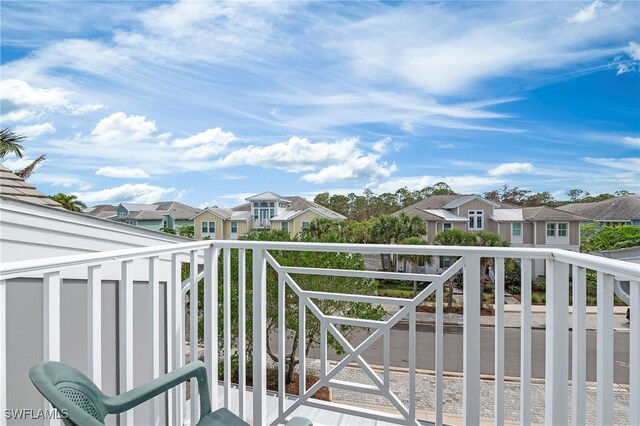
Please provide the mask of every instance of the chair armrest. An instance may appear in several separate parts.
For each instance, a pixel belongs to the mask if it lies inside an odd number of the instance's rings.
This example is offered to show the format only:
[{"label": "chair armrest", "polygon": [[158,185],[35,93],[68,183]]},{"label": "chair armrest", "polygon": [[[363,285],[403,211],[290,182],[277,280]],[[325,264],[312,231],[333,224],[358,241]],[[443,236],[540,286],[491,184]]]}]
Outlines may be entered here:
[{"label": "chair armrest", "polygon": [[211,412],[211,405],[206,368],[204,363],[200,361],[195,361],[188,364],[124,393],[107,399],[105,405],[110,414],[121,413],[131,409],[156,396],[192,378],[196,378],[198,382],[198,387],[200,398],[200,413],[202,418]]},{"label": "chair armrest", "polygon": [[292,419],[287,422],[285,426],[313,426],[313,423],[309,419],[302,417],[293,417]]}]

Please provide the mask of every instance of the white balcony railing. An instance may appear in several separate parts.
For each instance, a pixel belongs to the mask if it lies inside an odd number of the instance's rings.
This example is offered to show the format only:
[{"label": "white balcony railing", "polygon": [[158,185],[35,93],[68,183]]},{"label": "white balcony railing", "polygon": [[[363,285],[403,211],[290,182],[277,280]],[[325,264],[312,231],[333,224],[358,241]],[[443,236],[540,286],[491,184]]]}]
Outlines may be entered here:
[{"label": "white balcony railing", "polygon": [[[444,364],[443,301],[444,283],[455,274],[462,273],[464,285],[463,349],[463,424],[480,424],[480,259],[487,256],[495,259],[496,306],[495,319],[495,424],[504,424],[504,370],[505,348],[504,296],[505,258],[520,259],[522,278],[520,393],[520,423],[531,423],[531,280],[533,260],[546,262],[545,423],[567,425],[570,411],[573,424],[584,424],[586,408],[586,270],[596,271],[598,287],[597,326],[597,424],[612,423],[614,402],[613,279],[630,281],[629,396],[628,423],[640,423],[640,265],[555,249],[328,244],[231,241],[204,241],[200,242],[0,264],[0,413],[7,409],[7,374],[11,369],[6,330],[12,320],[5,314],[12,301],[8,289],[25,276],[41,280],[44,310],[42,331],[44,336],[42,360],[61,360],[61,285],[70,278],[86,283],[87,347],[86,373],[100,386],[103,377],[116,374],[102,367],[103,304],[101,286],[115,275],[118,291],[118,372],[121,391],[134,387],[134,352],[139,349],[134,339],[134,326],[142,320],[149,336],[148,378],[159,376],[163,358],[169,371],[184,364],[184,341],[204,342],[204,360],[209,369],[212,402],[219,401],[255,425],[283,423],[299,406],[309,406],[399,424],[419,424],[416,412],[416,305],[435,293],[435,346],[428,348],[435,352],[435,424],[443,424],[443,368]],[[285,353],[285,289],[297,295],[300,335],[304,335],[307,318],[313,314],[320,322],[320,381],[307,389],[305,382],[305,341],[300,341],[300,395],[293,401],[279,391],[276,414],[268,416],[267,379],[267,272],[270,267],[278,276],[278,354]],[[270,253],[274,250],[358,253],[379,253],[454,256],[459,259],[441,275],[308,268],[280,265]],[[414,300],[304,290],[293,279],[300,275],[341,276],[431,282]],[[408,398],[401,398],[390,386],[391,357],[390,329],[401,320],[408,320]],[[310,399],[321,386],[336,387],[385,397],[397,411],[397,415]],[[328,300],[402,306],[396,313],[381,321],[333,316],[319,310],[317,300]],[[168,393],[167,423],[181,425],[186,392],[180,388]],[[253,382],[251,393],[245,385],[247,314],[252,318]],[[335,378],[349,364],[357,364],[372,382],[369,386]],[[135,314],[134,281],[148,283],[145,321]],[[367,363],[364,353],[377,341],[382,341],[383,355],[382,377]],[[371,329],[372,333],[355,346],[339,332],[340,324]],[[327,336],[332,335],[348,353],[329,370]],[[237,391],[230,381],[232,356],[237,354],[240,374]],[[190,336],[185,336],[184,294],[190,296]],[[231,251],[238,251],[238,281],[231,282]],[[232,346],[231,310],[238,312],[237,345]],[[148,416],[157,423],[164,406],[156,398]],[[247,251],[252,251],[252,288],[248,288],[246,276]],[[279,389],[284,389],[285,372],[284,357],[280,357],[278,368]],[[203,311],[198,311],[198,285],[203,279],[204,291]],[[220,388],[216,381],[218,363],[224,364],[224,383]],[[190,277],[184,283],[181,278],[181,263],[190,263]],[[121,424],[135,424],[132,411],[122,415]],[[572,369],[569,375],[569,328],[572,327]],[[568,317],[570,283],[573,296],[572,325]],[[190,383],[191,401],[197,401],[197,383]],[[192,420],[200,413],[196,403],[190,403]],[[204,316],[204,335],[199,335],[198,318]],[[238,392],[238,405],[231,407],[231,393]],[[238,306],[231,306],[232,292],[237,292]],[[218,295],[218,280],[223,280],[223,294]],[[569,376],[571,376],[571,406],[569,406]],[[221,326],[223,343],[217,342]],[[160,336],[163,322],[166,336]],[[160,294],[163,282],[165,294]]]}]

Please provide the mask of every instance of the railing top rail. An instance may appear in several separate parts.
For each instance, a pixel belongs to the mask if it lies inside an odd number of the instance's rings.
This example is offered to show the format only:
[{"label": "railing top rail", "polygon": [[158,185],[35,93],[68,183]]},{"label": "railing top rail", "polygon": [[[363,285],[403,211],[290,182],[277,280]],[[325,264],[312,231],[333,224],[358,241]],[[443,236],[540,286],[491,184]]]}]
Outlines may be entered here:
[{"label": "railing top rail", "polygon": [[554,259],[609,273],[617,277],[634,281],[640,280],[640,265],[628,262],[558,249],[507,247],[468,247],[427,245],[423,246],[409,245],[361,244],[287,242],[221,240],[205,240],[174,244],[57,257],[4,263],[0,263],[0,281],[21,276],[102,264],[106,262],[130,260],[204,249],[210,247],[296,251],[336,252],[371,254],[407,254],[453,256],[472,256],[541,259]]}]

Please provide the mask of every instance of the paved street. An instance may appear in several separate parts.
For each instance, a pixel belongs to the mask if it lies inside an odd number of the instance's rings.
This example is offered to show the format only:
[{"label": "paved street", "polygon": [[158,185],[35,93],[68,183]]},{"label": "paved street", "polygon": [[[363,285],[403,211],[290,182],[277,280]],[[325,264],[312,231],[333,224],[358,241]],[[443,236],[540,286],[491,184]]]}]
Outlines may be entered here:
[{"label": "paved street", "polygon": [[[463,364],[463,339],[462,328],[457,326],[445,326],[445,352],[444,371],[461,372]],[[629,332],[616,332],[614,336],[614,379],[616,383],[628,383],[629,373],[628,362]],[[435,334],[433,325],[418,325],[418,348],[417,367],[421,369],[434,370],[434,348]],[[518,377],[520,368],[520,328],[506,328],[505,333],[505,376]],[[391,365],[395,367],[408,367],[408,324],[400,323],[393,328],[391,334]],[[489,375],[494,374],[494,327],[481,327],[481,373]],[[544,379],[545,347],[545,330],[533,329],[532,334],[532,377]],[[587,331],[587,381],[596,381],[596,332]],[[380,340],[364,353],[365,360],[371,364],[383,365],[382,341]],[[364,332],[353,336],[352,342],[359,343],[367,336]],[[310,352],[310,358],[319,358],[319,351],[316,349]],[[330,358],[334,360],[343,358],[331,352]],[[568,337],[571,341],[571,331]]]}]

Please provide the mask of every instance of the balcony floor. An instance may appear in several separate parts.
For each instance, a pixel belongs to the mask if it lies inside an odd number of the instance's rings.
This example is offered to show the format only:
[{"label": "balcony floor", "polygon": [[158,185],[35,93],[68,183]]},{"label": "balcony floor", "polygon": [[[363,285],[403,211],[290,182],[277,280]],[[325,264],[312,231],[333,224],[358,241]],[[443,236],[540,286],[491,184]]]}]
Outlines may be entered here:
[{"label": "balcony floor", "polygon": [[[398,423],[390,423],[373,419],[341,413],[329,410],[312,407],[302,406],[297,409],[293,412],[292,417],[297,416],[304,417],[312,420],[314,426],[386,426],[395,425]],[[268,392],[267,399],[267,416],[270,422],[277,418],[278,404],[277,394]],[[230,410],[237,413],[239,393],[237,387],[233,386],[230,395]],[[245,396],[245,402],[247,409],[247,414],[248,422],[251,423],[252,415],[252,402],[251,389],[248,387]],[[184,425],[189,426],[190,406],[190,402],[188,399],[185,406]],[[218,407],[224,406],[224,388],[220,384],[219,389]],[[286,396],[286,406],[290,406],[297,398],[294,396]],[[425,425],[433,425],[432,422],[421,421],[420,424]],[[363,411],[370,411],[359,407],[351,407]]]}]

